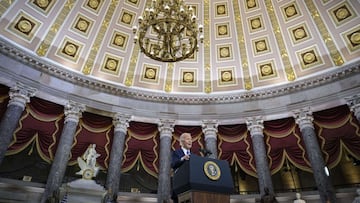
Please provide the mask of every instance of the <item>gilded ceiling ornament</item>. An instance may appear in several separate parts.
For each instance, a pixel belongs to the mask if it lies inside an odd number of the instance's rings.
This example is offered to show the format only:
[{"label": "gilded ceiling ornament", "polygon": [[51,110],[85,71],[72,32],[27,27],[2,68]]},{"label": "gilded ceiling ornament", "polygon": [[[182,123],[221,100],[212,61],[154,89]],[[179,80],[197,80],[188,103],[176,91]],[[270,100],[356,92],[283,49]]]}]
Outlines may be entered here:
[{"label": "gilded ceiling ornament", "polygon": [[64,49],[64,53],[65,53],[70,56],[74,56],[75,52],[76,54],[77,49],[75,45],[73,44],[66,44],[65,48]]},{"label": "gilded ceiling ornament", "polygon": [[31,22],[26,19],[22,19],[17,25],[17,27],[19,30],[20,31],[24,33],[26,33],[30,32],[33,26],[32,26]]},{"label": "gilded ceiling ornament", "polygon": [[205,87],[205,93],[211,93],[211,91],[212,91],[210,86],[206,86],[208,87]]},{"label": "gilded ceiling ornament", "polygon": [[172,90],[172,86],[170,84],[166,84],[165,87],[165,91],[167,92],[171,92]]},{"label": "gilded ceiling ornament", "polygon": [[80,19],[77,24],[77,28],[82,31],[85,31],[88,27],[88,22],[87,22],[84,20]]},{"label": "gilded ceiling ornament", "polygon": [[259,18],[251,20],[251,25],[253,29],[257,29],[257,28],[261,27],[261,22]]},{"label": "gilded ceiling ornament", "polygon": [[189,72],[185,72],[184,75],[183,80],[184,78],[184,82],[193,82],[193,73]]},{"label": "gilded ceiling ornament", "polygon": [[230,54],[229,49],[228,47],[224,47],[220,49],[220,54],[221,58],[229,57]]},{"label": "gilded ceiling ornament", "polygon": [[218,33],[219,31],[219,35],[226,35],[227,33],[227,26],[223,25],[221,26],[219,26]]},{"label": "gilded ceiling ornament", "polygon": [[217,8],[217,13],[220,15],[222,15],[226,13],[225,10],[226,12],[225,6],[223,5],[219,5]]},{"label": "gilded ceiling ornament", "polygon": [[125,13],[122,18],[122,21],[127,24],[129,24],[131,22],[132,16],[130,14],[126,13]]},{"label": "gilded ceiling ornament", "polygon": [[87,65],[85,65],[82,71],[85,75],[86,75],[90,74],[91,70],[91,67]]},{"label": "gilded ceiling ornament", "polygon": [[350,15],[349,11],[345,8],[341,8],[337,10],[336,13],[336,17],[341,20],[345,19],[346,18]]},{"label": "gilded ceiling ornament", "polygon": [[36,4],[40,7],[42,8],[46,8],[49,4],[49,1],[47,0],[36,0]]},{"label": "gilded ceiling ornament", "polygon": [[97,0],[89,0],[88,3],[88,4],[91,8],[96,9],[99,5],[99,1]]},{"label": "gilded ceiling ornament", "polygon": [[256,42],[256,48],[258,51],[262,51],[266,49],[267,48],[266,45],[265,41],[261,40],[263,41],[260,41]]},{"label": "gilded ceiling ornament", "polygon": [[233,80],[232,79],[232,75],[230,71],[223,71],[221,77],[222,80],[226,82]]},{"label": "gilded ceiling ornament", "polygon": [[120,35],[117,35],[114,40],[114,44],[118,46],[122,46],[124,43],[124,37]]},{"label": "gilded ceiling ornament", "polygon": [[106,64],[106,68],[110,70],[115,70],[117,67],[117,61],[116,61],[113,59],[109,59]]},{"label": "gilded ceiling ornament", "polygon": [[316,57],[314,53],[313,52],[309,52],[305,54],[304,53],[303,59],[306,64],[308,64],[313,63],[316,59]]},{"label": "gilded ceiling ornament", "polygon": [[42,43],[39,47],[36,52],[39,56],[45,56],[46,53],[49,47],[49,45],[45,43]]},{"label": "gilded ceiling ornament", "polygon": [[289,72],[288,74],[287,72],[287,77],[288,81],[294,81],[296,78],[294,72]]},{"label": "gilded ceiling ornament", "polygon": [[147,68],[145,74],[146,78],[150,79],[154,79],[156,74],[156,71],[152,68]]},{"label": "gilded ceiling ornament", "polygon": [[247,2],[247,6],[248,8],[252,8],[256,6],[256,4],[255,0],[248,0]]},{"label": "gilded ceiling ornament", "polygon": [[358,45],[356,44],[360,44],[360,33],[358,32],[356,32],[352,34],[350,38],[350,39],[352,43]]},{"label": "gilded ceiling ornament", "polygon": [[244,79],[245,83],[245,89],[247,90],[251,90],[252,89],[252,85],[251,80],[250,78],[246,78]]},{"label": "gilded ceiling ornament", "polygon": [[306,34],[303,27],[296,29],[294,33],[294,36],[297,38],[295,39],[300,39],[306,36]]},{"label": "gilded ceiling ornament", "polygon": [[289,17],[290,17],[296,14],[297,13],[295,8],[292,4],[291,6],[287,7],[285,10],[286,15]]},{"label": "gilded ceiling ornament", "polygon": [[273,73],[272,68],[270,65],[263,65],[261,68],[261,73],[263,76],[267,76],[272,74]]}]

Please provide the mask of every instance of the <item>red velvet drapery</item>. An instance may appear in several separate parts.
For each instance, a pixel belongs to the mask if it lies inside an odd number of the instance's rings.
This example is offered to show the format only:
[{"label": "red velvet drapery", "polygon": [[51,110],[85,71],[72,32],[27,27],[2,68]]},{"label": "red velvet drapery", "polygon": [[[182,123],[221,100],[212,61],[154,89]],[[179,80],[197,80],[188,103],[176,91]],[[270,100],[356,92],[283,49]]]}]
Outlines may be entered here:
[{"label": "red velvet drapery", "polygon": [[63,107],[54,103],[43,100],[36,98],[31,98],[31,102],[27,106],[24,111],[19,121],[18,126],[14,133],[13,140],[8,149],[7,154],[14,154],[25,149],[30,145],[32,145],[28,153],[32,153],[32,149],[36,148],[40,155],[45,161],[50,162],[54,157],[57,145],[63,126]]},{"label": "red velvet drapery", "polygon": [[125,172],[130,170],[134,167],[139,167],[140,163],[146,171],[153,176],[157,177],[158,170],[159,156],[159,139],[157,126],[156,124],[152,124],[137,122],[130,122],[127,137],[125,143],[124,153],[124,157],[122,165],[122,171]]},{"label": "red velvet drapery", "polygon": [[232,165],[236,163],[240,166],[240,168],[248,174],[253,175],[251,176],[256,176],[256,170],[255,161],[253,153],[253,149],[251,143],[251,139],[248,132],[246,124],[240,124],[236,125],[222,125],[218,126],[218,147],[219,153],[218,155],[219,159],[226,160]]},{"label": "red velvet drapery", "polygon": [[301,134],[293,118],[287,118],[283,119],[268,121],[264,122],[264,132],[265,142],[267,149],[267,153],[269,160],[269,166],[272,174],[273,174],[280,170],[283,166],[285,162],[285,159],[287,159],[293,164],[297,167],[307,171],[311,171],[310,163],[307,158],[304,144],[301,138]]},{"label": "red velvet drapery", "polygon": [[354,116],[346,105],[337,107],[314,113],[314,123],[318,136],[319,140],[319,144],[324,155],[324,159],[326,164],[331,168],[336,166],[339,162],[341,158],[343,152],[349,153],[356,158],[360,160],[360,129],[359,131],[360,124]]}]

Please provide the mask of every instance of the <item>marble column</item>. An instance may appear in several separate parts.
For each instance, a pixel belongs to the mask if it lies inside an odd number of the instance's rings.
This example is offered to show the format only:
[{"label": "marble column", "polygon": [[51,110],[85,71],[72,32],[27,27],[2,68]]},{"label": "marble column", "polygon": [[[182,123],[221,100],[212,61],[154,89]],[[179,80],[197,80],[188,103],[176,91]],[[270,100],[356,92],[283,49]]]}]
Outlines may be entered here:
[{"label": "marble column", "polygon": [[12,140],[14,132],[18,124],[18,122],[25,108],[26,103],[30,102],[30,97],[34,96],[37,90],[33,88],[24,85],[18,82],[14,87],[10,88],[9,94],[10,98],[7,108],[2,118],[0,125],[0,164],[1,164],[5,156],[7,150]]},{"label": "marble column", "polygon": [[117,195],[119,190],[121,171],[121,166],[123,158],[123,154],[127,130],[131,117],[132,116],[118,113],[113,118],[114,134],[110,156],[110,162],[107,175],[106,186],[108,192],[108,196],[110,201],[116,201]]},{"label": "marble column", "polygon": [[293,111],[296,122],[300,129],[305,146],[308,158],[311,164],[312,169],[314,178],[317,186],[317,190],[319,191],[321,202],[326,203],[328,199],[332,203],[336,203],[336,198],[334,190],[329,177],[328,170],[325,164],[320,148],[314,126],[312,122],[313,118],[312,113],[309,108],[305,108],[297,111]]},{"label": "marble column", "polygon": [[64,112],[65,116],[64,127],[63,127],[60,139],[50,171],[42,198],[40,203],[44,203],[48,198],[52,196],[54,192],[58,190],[58,189],[62,183],[68,161],[71,148],[79,120],[82,115],[82,113],[85,109],[85,105],[81,104],[70,101],[65,105]]},{"label": "marble column", "polygon": [[355,96],[345,98],[345,99],[347,102],[347,104],[352,112],[353,112],[358,121],[360,122],[360,94],[356,94],[358,95],[353,95]]},{"label": "marble column", "polygon": [[160,203],[165,202],[169,202],[170,201],[171,193],[171,181],[170,177],[171,165],[171,147],[172,133],[174,130],[174,121],[172,120],[160,120],[159,126],[160,138],[160,147],[159,164],[158,187],[157,195],[158,197],[158,202]]},{"label": "marble column", "polygon": [[217,130],[218,124],[216,120],[203,120],[202,128],[205,138],[206,151],[207,150],[211,152],[211,154],[207,157],[216,159],[218,158],[217,147],[217,136],[218,128]]},{"label": "marble column", "polygon": [[267,156],[264,139],[263,130],[264,127],[262,118],[260,117],[255,117],[251,118],[247,118],[246,122],[248,130],[250,131],[255,159],[256,169],[258,177],[258,179],[260,194],[262,195],[265,193],[263,189],[268,188],[270,194],[274,194],[274,191],[269,167],[269,163],[267,157]]}]

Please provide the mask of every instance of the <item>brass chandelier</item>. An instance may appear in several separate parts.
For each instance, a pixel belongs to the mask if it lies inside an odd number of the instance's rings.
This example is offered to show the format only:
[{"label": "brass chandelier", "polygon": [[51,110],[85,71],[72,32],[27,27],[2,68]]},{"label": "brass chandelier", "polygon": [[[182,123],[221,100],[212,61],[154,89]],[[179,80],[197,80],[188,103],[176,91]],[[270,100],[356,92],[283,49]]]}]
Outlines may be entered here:
[{"label": "brass chandelier", "polygon": [[138,26],[133,26],[134,38],[134,42],[139,43],[140,49],[145,55],[155,60],[163,62],[174,62],[186,59],[192,56],[198,49],[198,36],[200,33],[200,42],[203,43],[203,34],[202,36],[203,25],[197,23],[197,19],[194,10],[191,6],[186,6],[183,0],[151,0],[151,6],[146,8],[142,16],[139,16],[138,21]]}]

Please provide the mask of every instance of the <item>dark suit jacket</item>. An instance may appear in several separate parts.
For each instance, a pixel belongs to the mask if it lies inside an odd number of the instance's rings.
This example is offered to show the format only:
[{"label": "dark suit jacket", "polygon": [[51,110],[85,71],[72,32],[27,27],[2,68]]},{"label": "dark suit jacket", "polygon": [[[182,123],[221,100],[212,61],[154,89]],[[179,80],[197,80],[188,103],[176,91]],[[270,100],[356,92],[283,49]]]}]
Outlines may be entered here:
[{"label": "dark suit jacket", "polygon": [[173,150],[172,156],[171,167],[172,167],[174,171],[182,165],[184,161],[181,160],[182,157],[185,156],[185,155],[182,149],[180,148],[178,149],[174,151]]}]

